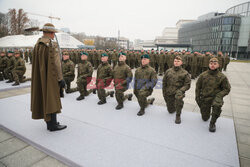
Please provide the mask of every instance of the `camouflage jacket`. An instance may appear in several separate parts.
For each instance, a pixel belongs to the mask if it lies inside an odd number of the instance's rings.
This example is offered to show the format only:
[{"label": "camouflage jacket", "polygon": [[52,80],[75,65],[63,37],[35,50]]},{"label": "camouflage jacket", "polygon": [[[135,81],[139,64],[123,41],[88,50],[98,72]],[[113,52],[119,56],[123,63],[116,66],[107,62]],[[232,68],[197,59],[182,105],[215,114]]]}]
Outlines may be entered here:
[{"label": "camouflage jacket", "polygon": [[69,60],[66,60],[62,61],[62,65],[63,77],[75,77],[75,65],[72,61],[68,59]]},{"label": "camouflage jacket", "polygon": [[93,68],[90,62],[88,61],[84,61],[80,60],[82,61],[78,64],[78,74],[77,78],[80,77],[84,79],[88,77],[92,77],[93,72]]},{"label": "camouflage jacket", "polygon": [[229,82],[226,76],[217,69],[218,70],[212,71],[213,70],[208,70],[202,73],[198,79],[196,83],[196,88],[195,93],[196,97],[201,98],[215,98],[216,96],[222,98],[226,95],[229,94],[231,87]]},{"label": "camouflage jacket", "polygon": [[127,83],[128,84],[131,82],[133,75],[131,70],[129,66],[124,62],[119,62],[118,65],[115,66],[113,74],[114,74],[114,84],[115,88],[118,88],[118,86],[121,86],[121,88],[127,87]]},{"label": "camouflage jacket", "polygon": [[176,94],[176,91],[180,91],[183,93],[189,89],[190,89],[191,80],[189,75],[187,71],[181,67],[173,67],[169,69],[165,72],[163,79],[163,84],[162,88],[164,96],[165,95],[172,95]]},{"label": "camouflage jacket", "polygon": [[7,66],[8,69],[12,70],[13,69],[15,65],[15,61],[16,61],[14,56],[10,56],[12,57],[8,57]]},{"label": "camouflage jacket", "polygon": [[5,56],[2,57],[1,55],[0,60],[0,69],[5,69],[7,67],[8,63],[8,58]]},{"label": "camouflage jacket", "polygon": [[104,63],[103,61],[98,67],[97,72],[97,79],[96,83],[97,85],[99,81],[101,81],[105,84],[103,85],[110,85],[111,82],[113,78],[113,71],[111,65],[107,62]]},{"label": "camouflage jacket", "polygon": [[135,73],[135,77],[134,90],[144,89],[147,90],[152,90],[155,86],[157,82],[157,76],[156,72],[151,66],[147,65],[143,66],[142,66],[136,69]]},{"label": "camouflage jacket", "polygon": [[19,58],[16,58],[13,70],[23,71],[25,74],[26,70],[25,62],[21,57],[17,57]]}]

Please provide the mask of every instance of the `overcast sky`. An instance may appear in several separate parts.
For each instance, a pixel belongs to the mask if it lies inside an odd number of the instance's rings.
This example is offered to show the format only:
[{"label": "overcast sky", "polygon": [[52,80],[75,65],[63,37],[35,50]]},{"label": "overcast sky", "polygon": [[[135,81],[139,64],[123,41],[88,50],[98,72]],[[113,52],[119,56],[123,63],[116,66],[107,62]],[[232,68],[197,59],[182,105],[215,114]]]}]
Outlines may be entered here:
[{"label": "overcast sky", "polygon": [[[121,36],[128,37],[132,41],[135,39],[151,40],[155,39],[155,36],[160,36],[165,26],[166,27],[174,27],[176,23],[179,19],[197,19],[198,16],[211,12],[224,12],[229,8],[235,5],[249,1],[247,0],[174,0],[170,1],[166,0],[40,0],[0,0],[0,12],[7,13],[9,8],[17,8],[15,9],[23,8],[25,12],[35,13],[48,16],[50,15],[61,18],[61,21],[53,20],[53,24],[59,29],[65,27],[69,28],[71,32],[84,32],[88,35],[96,35],[117,37],[119,28]],[[51,21],[45,17],[40,17],[28,14],[29,18],[38,20],[41,22],[41,26],[45,23]]]}]

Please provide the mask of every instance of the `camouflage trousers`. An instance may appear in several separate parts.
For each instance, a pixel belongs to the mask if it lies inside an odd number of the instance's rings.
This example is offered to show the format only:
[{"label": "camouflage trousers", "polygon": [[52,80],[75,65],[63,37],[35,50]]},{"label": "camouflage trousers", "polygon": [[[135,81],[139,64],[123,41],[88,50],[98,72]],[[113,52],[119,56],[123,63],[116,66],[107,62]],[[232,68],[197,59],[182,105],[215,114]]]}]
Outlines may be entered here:
[{"label": "camouflage trousers", "polygon": [[[203,99],[201,100],[199,105],[201,114],[203,120],[206,121],[210,118],[210,115],[212,115],[212,119],[211,120],[212,123],[215,123],[217,119],[218,118],[219,118],[222,111],[221,109],[222,105],[214,105],[214,98],[212,98],[207,99]],[[212,109],[212,114],[211,113],[211,107]]]},{"label": "camouflage trousers", "polygon": [[7,78],[4,72],[4,69],[0,69],[0,80],[2,80],[7,79]]},{"label": "camouflage trousers", "polygon": [[7,79],[10,79],[8,80],[13,81],[13,76],[11,70],[12,72],[12,69],[6,68],[4,71],[4,73]]},{"label": "camouflage trousers", "polygon": [[124,88],[122,89],[115,89],[115,96],[118,103],[118,104],[122,104],[128,97],[126,94],[124,97],[124,92],[128,89]]},{"label": "camouflage trousers", "polygon": [[80,95],[87,96],[93,91],[92,89],[88,91],[87,90],[87,85],[91,82],[91,78],[89,79],[78,77],[77,82],[77,87],[80,94]]},{"label": "camouflage trousers", "polygon": [[65,81],[66,85],[66,89],[67,91],[70,90],[71,86],[71,82],[74,80],[74,76],[70,76],[72,77],[63,77]]},{"label": "camouflage trousers", "polygon": [[153,91],[154,90],[147,90],[143,89],[137,90],[138,89],[134,90],[134,93],[137,98],[139,104],[141,108],[141,109],[145,109],[148,105],[149,103],[150,105],[150,101],[147,100],[147,97],[151,95]]},{"label": "camouflage trousers", "polygon": [[13,80],[17,83],[23,82],[23,76],[25,72],[26,71],[16,70],[12,70],[12,72]]},{"label": "camouflage trousers", "polygon": [[176,110],[176,114],[179,114],[180,116],[184,103],[183,98],[179,99],[175,98],[175,94],[171,95],[165,95],[167,94],[163,95],[164,97],[164,99],[166,103],[167,108],[169,113],[174,113]]},{"label": "camouflage trousers", "polygon": [[159,74],[163,74],[164,72],[164,64],[163,63],[159,63],[161,64],[158,66],[160,66],[159,70]]}]

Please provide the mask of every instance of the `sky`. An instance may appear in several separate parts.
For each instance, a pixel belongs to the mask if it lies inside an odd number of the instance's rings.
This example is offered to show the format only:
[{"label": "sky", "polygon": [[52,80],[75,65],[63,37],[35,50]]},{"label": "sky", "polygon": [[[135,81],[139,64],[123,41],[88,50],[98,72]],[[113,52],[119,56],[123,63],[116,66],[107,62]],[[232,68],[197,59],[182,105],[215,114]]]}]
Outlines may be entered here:
[{"label": "sky", "polygon": [[175,27],[178,20],[183,19],[193,20],[202,15],[211,12],[224,12],[231,7],[241,3],[248,2],[248,0],[170,0],[172,1],[166,0],[44,0],[40,1],[34,0],[0,0],[0,12],[7,13],[9,8],[13,8],[17,9],[21,8],[28,13],[28,18],[38,20],[41,26],[51,20],[46,17],[43,17],[29,14],[32,13],[47,16],[59,17],[61,20],[52,20],[52,22],[58,29],[63,28],[69,28],[71,32],[84,32],[88,35],[98,35],[106,37],[118,37],[118,30],[120,30],[120,36],[127,37],[132,41],[135,39],[150,40],[154,40],[156,36],[161,36],[162,32],[165,27]]}]

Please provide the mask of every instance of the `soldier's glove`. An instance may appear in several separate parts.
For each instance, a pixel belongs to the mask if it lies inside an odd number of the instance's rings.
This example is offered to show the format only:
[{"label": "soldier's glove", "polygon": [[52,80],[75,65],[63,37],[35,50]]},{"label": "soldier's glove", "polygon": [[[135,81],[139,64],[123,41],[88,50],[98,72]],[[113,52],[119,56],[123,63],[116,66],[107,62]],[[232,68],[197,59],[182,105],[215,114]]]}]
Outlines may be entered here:
[{"label": "soldier's glove", "polygon": [[60,87],[61,88],[65,88],[65,82],[66,81],[62,80],[58,82]]},{"label": "soldier's glove", "polygon": [[212,107],[213,106],[221,107],[223,104],[223,98],[219,96],[216,96],[213,101],[212,103]]},{"label": "soldier's glove", "polygon": [[184,94],[181,90],[177,90],[175,96],[175,98],[179,100],[183,98],[184,98]]}]

